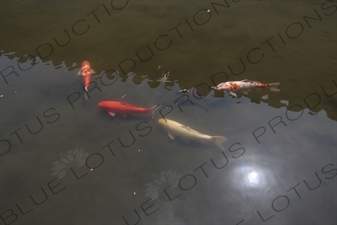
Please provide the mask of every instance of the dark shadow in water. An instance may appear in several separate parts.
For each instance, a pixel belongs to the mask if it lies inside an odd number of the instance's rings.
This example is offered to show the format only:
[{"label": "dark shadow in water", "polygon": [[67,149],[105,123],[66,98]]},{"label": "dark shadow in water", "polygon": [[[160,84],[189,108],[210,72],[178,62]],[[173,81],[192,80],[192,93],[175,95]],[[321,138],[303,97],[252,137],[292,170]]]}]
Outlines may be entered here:
[{"label": "dark shadow in water", "polygon": [[[21,7],[13,7],[8,1],[3,4],[3,18],[1,22],[5,27],[2,34],[2,55],[12,52],[8,57],[20,59],[20,67],[29,68],[28,65],[22,66],[27,58],[34,59],[38,54],[49,55],[42,62],[50,61],[57,66],[64,66],[70,69],[87,59],[98,74],[113,68],[120,71],[120,80],[126,81],[128,72],[133,71],[133,80],[136,85],[147,79],[150,88],[158,87],[162,74],[170,71],[169,80],[174,81],[182,88],[196,87],[203,97],[210,91],[198,89],[207,87],[198,84],[206,84],[210,87],[215,85],[210,81],[213,75],[220,72],[226,73],[229,80],[251,79],[266,83],[271,82],[280,82],[281,95],[262,100],[262,96],[270,94],[261,92],[246,96],[256,103],[264,102],[275,108],[283,107],[281,100],[289,101],[288,106],[299,104],[304,108],[308,108],[316,113],[323,109],[330,119],[336,120],[337,116],[333,107],[336,103],[336,91],[337,87],[333,69],[334,61],[333,53],[336,52],[335,37],[331,19],[322,10],[318,11],[316,3],[304,2],[300,4],[277,2],[273,5],[258,8],[260,1],[248,2],[230,3],[235,9],[236,14],[231,14],[234,9],[217,7],[218,17],[214,12],[215,8],[207,3],[199,2],[190,9],[190,13],[180,15],[175,21],[167,19],[170,14],[177,16],[176,8],[184,9],[189,6],[188,2],[175,5],[169,2],[158,3],[135,2],[128,4],[128,10],[123,9],[114,14],[101,11],[100,23],[92,21],[88,32],[82,35],[74,35],[74,28],[70,26],[90,12],[95,3],[87,3],[78,8],[75,17],[72,10],[68,12],[62,7],[62,17],[48,17],[48,24],[43,22],[50,10],[44,10],[45,5],[41,5],[38,10],[34,5],[25,5],[29,10],[24,14],[20,13]],[[214,14],[209,21],[202,26],[191,25],[193,32],[182,25],[179,31],[183,37],[174,36],[173,27],[186,20],[205,6],[209,7]],[[323,19],[317,22],[313,19],[300,21],[304,31],[294,38],[289,38],[290,27],[296,32],[289,21],[305,16],[315,16],[316,11]],[[270,10],[277,12],[271,15],[270,23],[262,25],[259,18],[251,19],[248,26],[246,18],[237,15],[264,14]],[[130,18],[132,12],[136,12],[134,16],[138,19],[142,14],[143,30],[137,27],[135,20],[124,20],[120,25],[112,24],[110,20],[123,17]],[[172,45],[166,50],[158,51],[152,42],[161,35],[168,35],[159,40],[165,43],[164,39],[172,40]],[[265,43],[271,35],[276,43],[277,31],[288,44],[273,43],[274,52],[270,55]],[[322,102],[312,110],[310,105],[315,103],[303,104],[303,99],[312,93],[320,95]],[[264,55],[263,61],[248,58],[252,63],[247,62],[248,52],[259,47]],[[25,17],[32,12],[36,21],[41,20],[41,23],[27,23]],[[18,29],[23,28],[40,32],[28,37]],[[19,15],[13,27],[11,17],[5,15]],[[233,25],[231,29],[221,29],[223,23]],[[242,66],[239,61],[244,62],[245,68],[242,73],[236,75]],[[53,32],[49,32],[49,24],[54,23]],[[128,34],[139,37],[130,41]],[[148,44],[154,54],[149,59],[149,49]],[[162,16],[149,9],[162,11]],[[168,88],[173,87],[173,83],[165,83]],[[55,5],[55,10],[64,4]],[[16,68],[19,73],[26,73]],[[69,38],[64,29],[70,34]],[[255,8],[253,12],[248,8]],[[17,32],[23,35],[17,36]],[[314,40],[316,45],[312,46]],[[290,110],[295,110],[293,106]]]}]

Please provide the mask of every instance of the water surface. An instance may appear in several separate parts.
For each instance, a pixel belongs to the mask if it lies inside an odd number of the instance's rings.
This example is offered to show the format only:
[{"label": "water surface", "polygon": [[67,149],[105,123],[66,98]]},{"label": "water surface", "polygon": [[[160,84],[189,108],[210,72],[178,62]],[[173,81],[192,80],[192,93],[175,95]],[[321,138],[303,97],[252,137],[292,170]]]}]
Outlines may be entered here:
[{"label": "water surface", "polygon": [[[237,1],[163,1],[111,1],[79,1],[31,1],[1,1],[1,4],[1,116],[1,224],[137,224],[234,224],[336,224],[336,90],[336,3],[327,1]],[[178,137],[172,141],[156,121],[164,116],[203,133],[228,137],[223,152],[213,146],[194,142],[186,143]],[[209,89],[216,84],[229,80],[257,80],[265,83],[280,82],[281,93],[273,93],[266,90],[252,90],[248,94],[238,93],[238,99]],[[113,117],[96,105],[103,100],[120,101],[144,107],[161,106],[152,117],[129,115],[125,118],[120,115]],[[82,80],[77,74],[84,60],[88,60],[95,71],[88,98],[84,95]],[[170,71],[168,82],[158,82],[162,75]],[[180,89],[190,89],[190,93],[180,93]]]}]

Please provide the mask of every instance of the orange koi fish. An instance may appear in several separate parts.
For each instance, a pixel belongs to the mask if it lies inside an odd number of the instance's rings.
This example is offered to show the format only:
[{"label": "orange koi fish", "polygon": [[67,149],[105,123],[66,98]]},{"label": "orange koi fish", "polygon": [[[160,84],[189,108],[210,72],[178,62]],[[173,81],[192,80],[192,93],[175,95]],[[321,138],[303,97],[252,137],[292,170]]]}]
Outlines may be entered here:
[{"label": "orange koi fish", "polygon": [[274,92],[278,92],[281,91],[276,87],[280,85],[280,83],[273,83],[265,84],[260,82],[254,81],[250,81],[246,79],[245,80],[239,81],[229,81],[221,83],[214,87],[213,88],[214,90],[230,92],[228,93],[236,98],[238,96],[233,92],[239,91],[244,92],[242,93],[248,94],[247,90],[249,90],[253,88],[267,89],[270,91]]},{"label": "orange koi fish", "polygon": [[84,84],[84,88],[87,92],[88,90],[88,89],[91,79],[91,74],[96,72],[90,68],[90,66],[89,62],[85,61],[82,63],[82,67],[81,69],[78,73],[78,75],[82,75],[83,80]]},{"label": "orange koi fish", "polygon": [[115,116],[115,113],[118,113],[125,117],[128,115],[126,114],[138,114],[149,115],[153,115],[153,114],[155,110],[156,106],[154,106],[150,108],[144,108],[137,106],[131,105],[123,102],[111,101],[103,101],[98,103],[98,106],[104,109],[106,109],[111,116]]}]

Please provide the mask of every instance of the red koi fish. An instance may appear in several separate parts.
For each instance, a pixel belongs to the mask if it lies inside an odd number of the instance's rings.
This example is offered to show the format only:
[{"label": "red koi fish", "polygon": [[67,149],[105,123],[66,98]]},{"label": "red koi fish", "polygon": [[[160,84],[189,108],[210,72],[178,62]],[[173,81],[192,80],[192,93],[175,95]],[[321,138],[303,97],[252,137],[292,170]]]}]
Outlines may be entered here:
[{"label": "red koi fish", "polygon": [[229,81],[221,83],[214,87],[213,88],[214,90],[230,92],[228,93],[236,98],[238,96],[233,92],[238,91],[240,91],[246,94],[248,94],[247,90],[249,90],[253,88],[267,89],[270,91],[275,92],[279,92],[280,90],[276,87],[280,85],[280,83],[273,83],[265,84],[260,82],[254,81],[250,81],[246,79],[245,80],[239,81]]},{"label": "red koi fish", "polygon": [[82,75],[83,80],[84,84],[84,88],[87,92],[88,90],[88,89],[91,79],[91,74],[96,72],[90,68],[90,66],[89,62],[85,61],[82,63],[82,67],[81,69],[78,73],[78,75]]},{"label": "red koi fish", "polygon": [[98,103],[98,106],[104,109],[106,109],[111,116],[115,116],[115,113],[119,113],[120,114],[124,117],[126,117],[127,114],[138,114],[149,115],[153,115],[153,114],[155,110],[156,106],[149,108],[144,108],[137,106],[131,105],[126,103],[114,101],[103,101]]}]

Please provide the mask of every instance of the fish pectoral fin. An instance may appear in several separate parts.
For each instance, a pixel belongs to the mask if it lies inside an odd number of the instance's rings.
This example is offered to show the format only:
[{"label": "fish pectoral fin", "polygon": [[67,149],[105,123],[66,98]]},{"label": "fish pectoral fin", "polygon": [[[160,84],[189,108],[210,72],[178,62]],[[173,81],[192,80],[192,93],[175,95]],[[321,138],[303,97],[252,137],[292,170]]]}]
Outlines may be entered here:
[{"label": "fish pectoral fin", "polygon": [[92,74],[96,72],[95,71],[91,69],[90,71]]},{"label": "fish pectoral fin", "polygon": [[244,90],[240,91],[245,94],[248,94],[248,91]]},{"label": "fish pectoral fin", "polygon": [[109,115],[114,116],[115,116],[115,113],[110,111],[109,110]]},{"label": "fish pectoral fin", "polygon": [[173,141],[175,137],[174,138],[174,134],[173,136],[172,134],[168,132],[168,135]]},{"label": "fish pectoral fin", "polygon": [[229,92],[229,96],[230,95],[234,97],[237,97],[236,93],[232,92]]},{"label": "fish pectoral fin", "polygon": [[246,79],[244,79],[240,81],[244,82],[248,82],[250,80]]},{"label": "fish pectoral fin", "polygon": [[182,139],[185,143],[189,143],[189,140],[182,138]]},{"label": "fish pectoral fin", "polygon": [[127,117],[127,114],[123,113],[120,114],[125,118]]}]

